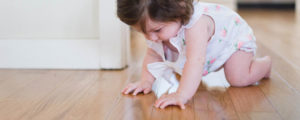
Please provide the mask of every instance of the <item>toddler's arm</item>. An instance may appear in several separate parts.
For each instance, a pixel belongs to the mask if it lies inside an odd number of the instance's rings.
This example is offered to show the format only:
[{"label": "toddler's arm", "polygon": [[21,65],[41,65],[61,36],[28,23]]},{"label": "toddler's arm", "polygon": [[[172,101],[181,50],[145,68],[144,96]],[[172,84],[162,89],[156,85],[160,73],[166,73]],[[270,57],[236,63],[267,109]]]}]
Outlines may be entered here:
[{"label": "toddler's arm", "polygon": [[148,72],[147,66],[148,64],[156,62],[161,62],[163,61],[161,57],[155,51],[150,48],[148,48],[147,51],[146,55],[145,55],[142,67],[141,80],[134,83],[131,83],[125,87],[122,91],[122,93],[127,94],[131,92],[133,92],[133,95],[137,95],[140,92],[144,92],[144,94],[146,94],[150,92],[152,88],[152,85],[155,79],[149,71]]},{"label": "toddler's arm", "polygon": [[214,34],[214,25],[213,21],[210,17],[206,16],[202,16],[193,27],[185,31],[187,42],[186,40],[187,50],[187,60],[183,70],[183,73],[179,88],[178,89],[177,93],[184,96],[188,99],[191,99],[195,93],[196,92],[201,80],[203,71],[204,64],[205,62],[206,50],[208,42],[213,34]]},{"label": "toddler's arm", "polygon": [[210,17],[206,16],[202,16],[195,24],[192,28],[188,29],[185,31],[186,41],[186,54],[187,58],[183,71],[178,90],[173,94],[167,95],[162,97],[158,100],[156,101],[155,106],[158,107],[163,108],[169,105],[178,105],[183,109],[185,108],[184,105],[188,100],[192,98],[195,93],[196,92],[201,80],[202,76],[203,68],[205,60],[207,44],[211,37],[214,33],[214,25],[213,21]]},{"label": "toddler's arm", "polygon": [[155,79],[149,71],[148,72],[147,66],[148,64],[156,62],[162,62],[163,60],[160,55],[157,54],[153,49],[149,48],[147,50],[146,57],[145,55],[142,67],[142,73],[141,80],[143,80],[151,82],[151,84],[153,83]]}]

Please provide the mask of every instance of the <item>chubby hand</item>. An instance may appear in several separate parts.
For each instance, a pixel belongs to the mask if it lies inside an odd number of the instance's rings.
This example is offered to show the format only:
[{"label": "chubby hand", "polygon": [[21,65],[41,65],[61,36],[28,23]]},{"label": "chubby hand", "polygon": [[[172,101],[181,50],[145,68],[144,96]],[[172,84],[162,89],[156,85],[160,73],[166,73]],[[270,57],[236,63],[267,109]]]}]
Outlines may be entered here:
[{"label": "chubby hand", "polygon": [[155,107],[163,109],[168,106],[171,105],[178,105],[181,109],[185,109],[185,105],[184,105],[187,101],[188,99],[184,97],[184,96],[177,93],[172,93],[170,94],[161,96],[157,101],[156,99],[155,106]]},{"label": "chubby hand", "polygon": [[152,86],[152,82],[144,80],[140,80],[142,81],[136,81],[138,82],[128,84],[122,91],[123,94],[128,94],[132,92],[133,92],[133,95],[137,95],[138,93],[143,92],[145,94],[149,94],[147,93],[151,92]]}]

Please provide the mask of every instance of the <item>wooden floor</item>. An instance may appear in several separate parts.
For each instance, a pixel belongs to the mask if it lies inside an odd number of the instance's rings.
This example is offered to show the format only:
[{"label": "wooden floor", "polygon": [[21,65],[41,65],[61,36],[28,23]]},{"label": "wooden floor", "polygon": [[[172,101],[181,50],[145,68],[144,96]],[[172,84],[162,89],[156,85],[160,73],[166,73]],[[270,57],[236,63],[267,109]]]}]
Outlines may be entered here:
[{"label": "wooden floor", "polygon": [[115,71],[77,70],[0,70],[0,120],[62,120],[118,120],[122,119],[127,120],[178,120],[176,119],[196,120],[200,119],[205,120],[215,119],[220,120],[289,120],[300,120],[300,19],[297,20],[293,11],[241,10],[240,13],[248,22],[253,28],[258,40],[258,56],[269,55],[273,57],[273,66],[271,78],[267,80],[263,80],[260,85],[241,88],[229,88],[225,92],[213,91],[208,91],[204,87],[200,87],[193,99],[187,103],[187,110],[181,110],[177,107],[171,106],[164,110],[154,108],[153,105],[155,98],[154,94],[133,96],[126,95],[122,95],[120,91],[127,83],[138,80],[140,71],[141,62],[145,49],[145,42],[140,34],[133,32],[132,37],[132,62],[128,68],[124,70]]}]

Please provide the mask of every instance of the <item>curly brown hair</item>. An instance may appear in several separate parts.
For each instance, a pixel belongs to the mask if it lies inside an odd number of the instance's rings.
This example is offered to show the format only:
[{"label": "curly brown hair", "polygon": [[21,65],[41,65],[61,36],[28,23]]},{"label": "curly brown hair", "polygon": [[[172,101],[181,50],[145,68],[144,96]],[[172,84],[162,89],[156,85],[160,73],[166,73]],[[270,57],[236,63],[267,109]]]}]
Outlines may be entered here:
[{"label": "curly brown hair", "polygon": [[120,20],[129,25],[134,25],[139,24],[143,32],[145,32],[145,20],[148,16],[152,21],[166,22],[175,21],[180,20],[182,24],[187,24],[191,17],[194,11],[193,4],[193,0],[117,0],[117,14],[120,19]]}]

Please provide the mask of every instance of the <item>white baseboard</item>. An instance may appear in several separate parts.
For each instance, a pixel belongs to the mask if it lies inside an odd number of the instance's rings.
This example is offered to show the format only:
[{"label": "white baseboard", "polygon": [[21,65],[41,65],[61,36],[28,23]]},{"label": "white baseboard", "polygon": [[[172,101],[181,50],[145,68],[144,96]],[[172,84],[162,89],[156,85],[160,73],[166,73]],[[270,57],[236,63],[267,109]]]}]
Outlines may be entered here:
[{"label": "white baseboard", "polygon": [[26,69],[101,69],[100,59],[101,55],[100,54],[100,40],[94,39],[72,39],[68,40],[60,39],[49,39],[45,40],[35,39],[37,40],[31,39],[26,39],[14,40],[8,39],[10,40],[0,40],[0,68]]}]

